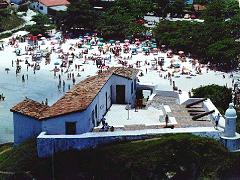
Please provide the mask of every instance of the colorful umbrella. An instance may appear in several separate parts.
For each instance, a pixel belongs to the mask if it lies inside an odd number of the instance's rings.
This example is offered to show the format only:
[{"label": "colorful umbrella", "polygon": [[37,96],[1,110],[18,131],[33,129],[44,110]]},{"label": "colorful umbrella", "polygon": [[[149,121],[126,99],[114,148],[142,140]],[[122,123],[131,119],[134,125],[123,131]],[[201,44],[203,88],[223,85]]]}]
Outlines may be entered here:
[{"label": "colorful umbrella", "polygon": [[109,40],[109,43],[114,43],[116,41],[114,40]]}]

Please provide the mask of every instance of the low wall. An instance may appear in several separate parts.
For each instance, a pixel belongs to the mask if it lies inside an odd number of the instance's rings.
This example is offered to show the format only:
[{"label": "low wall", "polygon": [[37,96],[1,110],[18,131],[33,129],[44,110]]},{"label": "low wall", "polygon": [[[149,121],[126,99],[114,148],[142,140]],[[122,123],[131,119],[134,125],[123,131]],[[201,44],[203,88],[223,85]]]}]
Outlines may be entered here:
[{"label": "low wall", "polygon": [[[207,100],[203,102],[203,107],[206,112],[208,112],[214,110],[215,110],[215,112],[209,115],[210,119],[214,122],[215,121],[215,117],[219,114],[217,113],[221,113],[219,111],[215,106],[210,99],[207,99]],[[222,116],[220,117],[218,126],[223,127],[221,128],[225,128],[225,120],[224,116],[220,115]]]},{"label": "low wall", "polygon": [[219,132],[212,128],[176,128],[174,129],[150,129],[131,131],[124,131],[93,133],[94,132],[77,135],[47,135],[44,131],[38,136],[37,141],[37,149],[39,157],[46,157],[51,156],[54,152],[66,151],[75,149],[80,150],[90,148],[94,148],[99,145],[104,144],[115,142],[127,141],[132,140],[140,140],[150,138],[154,135],[172,134],[179,133],[191,133],[200,136],[213,138],[219,140]]},{"label": "low wall", "polygon": [[204,98],[190,98],[188,99],[182,103],[180,104],[185,105],[190,104],[199,100],[202,100]]},{"label": "low wall", "polygon": [[[214,122],[215,121],[215,117],[216,117],[218,113],[220,113],[218,109],[215,106],[210,99],[206,99],[208,100],[203,101],[203,103],[201,103],[201,105],[205,111],[205,112],[209,112],[210,111],[215,110],[215,112],[209,115],[210,119]],[[189,99],[181,104],[186,105],[197,101],[202,99],[204,98],[189,98]],[[219,127],[224,128],[225,126],[225,120],[224,116],[221,115],[219,122]]]}]

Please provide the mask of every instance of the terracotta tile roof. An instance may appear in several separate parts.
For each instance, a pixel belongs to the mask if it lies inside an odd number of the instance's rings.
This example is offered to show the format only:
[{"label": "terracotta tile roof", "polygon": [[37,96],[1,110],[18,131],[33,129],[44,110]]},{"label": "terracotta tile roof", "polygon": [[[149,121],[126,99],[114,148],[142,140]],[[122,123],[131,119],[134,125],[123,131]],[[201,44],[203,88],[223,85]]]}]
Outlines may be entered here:
[{"label": "terracotta tile roof", "polygon": [[71,3],[66,0],[38,0],[40,3],[48,7],[53,6],[70,5],[69,4]]},{"label": "terracotta tile roof", "polygon": [[42,105],[42,104],[35,101],[27,98],[28,99],[26,99],[20,103],[19,103],[10,109],[11,112],[17,112],[22,114],[28,116],[38,119],[40,119],[42,116],[43,111],[47,110],[49,107],[50,106]]},{"label": "terracotta tile roof", "polygon": [[138,69],[131,68],[117,67],[113,67],[113,74],[114,74],[130,79],[132,79],[137,76],[137,75],[139,71]]},{"label": "terracotta tile roof", "polygon": [[[84,111],[91,103],[105,84],[110,78],[113,74],[121,76],[129,79],[133,79],[137,74],[139,70],[131,68],[113,67],[108,70],[86,79],[82,81],[78,84],[72,89],[68,92],[54,104],[46,109],[42,108],[39,112],[39,108],[35,108],[36,106],[34,103],[32,110],[30,106],[26,106],[24,102],[20,103],[16,106],[12,108],[12,112],[19,112],[25,114],[29,116],[38,118],[40,120],[48,119],[49,118],[71,113],[76,112]],[[33,115],[35,111],[35,117]]]},{"label": "terracotta tile roof", "polygon": [[65,95],[49,108],[49,110],[45,112],[42,118],[46,118],[53,117],[74,112],[82,111],[86,109],[91,103],[94,99],[95,97],[110,77],[112,73],[106,72],[108,73],[102,73],[98,75],[88,78],[82,81],[78,84],[71,90],[65,94]]}]

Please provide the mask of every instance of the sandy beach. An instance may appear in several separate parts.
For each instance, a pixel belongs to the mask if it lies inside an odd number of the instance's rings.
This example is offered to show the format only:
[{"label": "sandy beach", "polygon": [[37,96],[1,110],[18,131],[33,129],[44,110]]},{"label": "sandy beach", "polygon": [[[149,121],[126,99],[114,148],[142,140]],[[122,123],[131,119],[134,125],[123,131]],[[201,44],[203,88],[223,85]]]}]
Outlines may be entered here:
[{"label": "sandy beach", "polygon": [[[107,50],[115,47],[115,44],[97,42],[97,46],[91,46],[86,43],[82,45],[85,48],[79,48],[75,45],[80,42],[80,39],[68,39],[61,45],[59,45],[59,40],[56,36],[50,39],[41,38],[36,49],[31,54],[36,54],[39,52],[51,52],[49,64],[45,64],[45,58],[38,62],[40,70],[34,70],[34,66],[29,66],[26,64],[26,60],[30,65],[34,65],[36,62],[32,61],[32,57],[29,50],[27,56],[25,49],[29,47],[27,42],[22,43],[18,42],[14,45],[8,45],[9,38],[3,40],[4,50],[0,51],[0,94],[5,95],[5,100],[0,102],[0,143],[13,141],[13,131],[12,114],[9,109],[14,105],[21,101],[26,97],[36,100],[44,103],[47,97],[49,106],[57,101],[68,89],[73,87],[73,77],[69,78],[69,74],[73,75],[76,83],[88,77],[96,74],[101,69],[96,67],[96,61],[92,61],[92,57],[102,58],[102,62],[105,61],[105,66],[101,67],[104,69],[114,66],[123,66],[118,62],[123,62],[126,66],[140,69],[143,76],[138,77],[141,83],[150,83],[156,85],[157,89],[166,90],[173,90],[170,79],[164,77],[171,73],[171,81],[175,81],[175,85],[182,91],[189,91],[202,85],[214,84],[232,86],[232,80],[227,73],[217,72],[209,70],[205,67],[201,67],[201,74],[197,74],[195,68],[201,64],[192,65],[192,59],[186,58],[186,62],[179,61],[179,55],[174,55],[170,58],[167,58],[167,53],[158,51],[157,53],[145,55],[142,45],[137,46],[134,44],[128,44],[129,52],[124,54],[123,50],[126,43],[122,42],[117,44],[121,49],[119,56],[115,57],[113,53]],[[59,68],[64,59],[59,57],[67,58],[67,61],[73,61],[72,65],[67,64],[67,67]],[[169,68],[173,61],[179,65],[179,71],[172,74],[175,68]],[[158,66],[156,61],[160,58],[165,60],[162,69]],[[16,74],[17,58],[21,67],[21,71]],[[186,76],[181,74],[183,68],[189,72]],[[133,55],[130,50],[137,48],[137,54]],[[18,57],[15,52],[17,48],[22,54]],[[99,47],[105,51],[105,54],[99,52]],[[61,81],[61,87],[59,88],[59,81]],[[90,41],[97,39],[93,37]],[[65,84],[65,89],[63,86],[63,80]],[[87,50],[87,54],[82,53]],[[72,54],[74,54],[74,58],[71,58]]]}]

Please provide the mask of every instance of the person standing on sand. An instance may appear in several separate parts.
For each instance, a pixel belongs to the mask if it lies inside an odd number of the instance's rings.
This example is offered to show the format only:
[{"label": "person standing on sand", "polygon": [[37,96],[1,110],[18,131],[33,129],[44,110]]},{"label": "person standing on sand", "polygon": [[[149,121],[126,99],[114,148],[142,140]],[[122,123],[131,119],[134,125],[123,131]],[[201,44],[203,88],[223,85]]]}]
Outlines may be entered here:
[{"label": "person standing on sand", "polygon": [[169,118],[168,114],[166,114],[165,119],[166,127],[167,127],[169,122]]},{"label": "person standing on sand", "polygon": [[46,105],[48,105],[48,99],[46,97],[45,104]]}]

